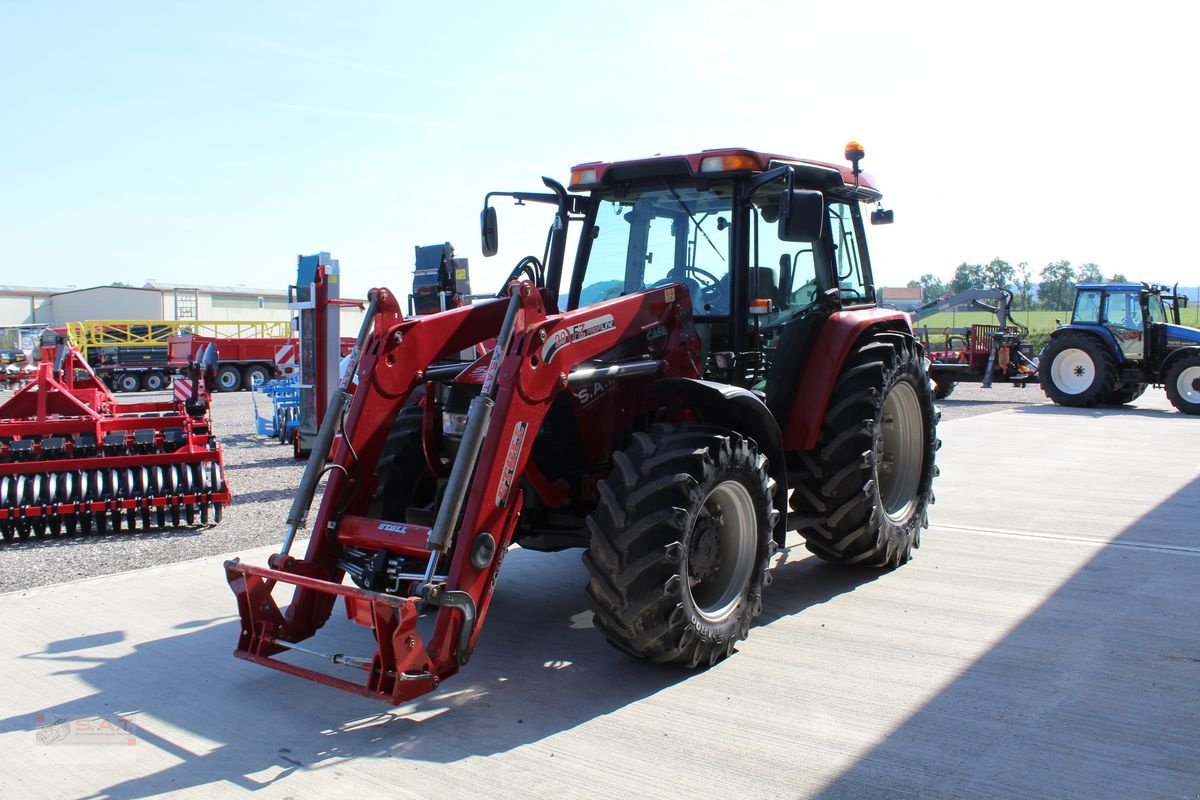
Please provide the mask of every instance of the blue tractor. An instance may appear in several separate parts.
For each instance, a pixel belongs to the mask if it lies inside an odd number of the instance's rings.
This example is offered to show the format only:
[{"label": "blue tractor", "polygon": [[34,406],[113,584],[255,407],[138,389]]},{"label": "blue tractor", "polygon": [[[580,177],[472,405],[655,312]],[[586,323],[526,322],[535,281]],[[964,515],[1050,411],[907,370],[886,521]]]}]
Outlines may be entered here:
[{"label": "blue tractor", "polygon": [[1069,406],[1119,405],[1129,403],[1141,395],[1149,384],[1164,385],[1170,402],[1184,414],[1200,414],[1200,329],[1181,326],[1179,313],[1187,304],[1187,298],[1169,287],[1135,283],[1078,284],[1071,323],[1056,328],[1039,359],[1039,379],[1047,396],[1057,404]]}]

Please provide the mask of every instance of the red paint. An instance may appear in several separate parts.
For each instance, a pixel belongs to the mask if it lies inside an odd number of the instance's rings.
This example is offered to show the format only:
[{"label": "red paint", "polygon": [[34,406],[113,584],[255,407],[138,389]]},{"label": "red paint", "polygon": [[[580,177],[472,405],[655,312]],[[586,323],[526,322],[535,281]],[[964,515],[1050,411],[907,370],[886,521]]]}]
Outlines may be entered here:
[{"label": "red paint", "polygon": [[[698,153],[661,156],[615,162],[586,162],[572,167],[572,172],[584,169],[596,170],[596,181],[574,186],[573,190],[592,189],[603,183],[605,174],[614,167],[685,161],[692,176],[701,176],[700,165],[704,158],[720,156],[740,156],[752,158],[757,163],[757,171],[766,171],[772,161],[821,167],[837,171],[847,186],[852,186],[855,180],[851,166],[789,156],[766,153],[739,148],[722,148],[702,151]],[[864,172],[859,177],[859,186],[873,192],[879,192],[873,178]]]}]

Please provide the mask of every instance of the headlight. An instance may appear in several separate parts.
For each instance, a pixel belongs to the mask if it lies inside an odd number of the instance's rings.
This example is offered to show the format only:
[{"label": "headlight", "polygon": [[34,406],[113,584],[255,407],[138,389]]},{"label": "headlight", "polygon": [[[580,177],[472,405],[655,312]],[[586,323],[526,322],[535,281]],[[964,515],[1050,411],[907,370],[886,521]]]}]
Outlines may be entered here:
[{"label": "headlight", "polygon": [[442,416],[443,434],[448,436],[461,437],[465,430],[467,422],[467,413],[443,412]]}]

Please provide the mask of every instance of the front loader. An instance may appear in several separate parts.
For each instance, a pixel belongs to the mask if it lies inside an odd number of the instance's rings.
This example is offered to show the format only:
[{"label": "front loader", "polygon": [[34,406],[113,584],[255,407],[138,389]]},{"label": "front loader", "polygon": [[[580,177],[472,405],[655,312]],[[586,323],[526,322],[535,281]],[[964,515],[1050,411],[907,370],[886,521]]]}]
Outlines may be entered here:
[{"label": "front loader", "polygon": [[[759,613],[772,562],[790,530],[799,530],[811,551],[825,560],[887,568],[906,563],[926,526],[938,439],[924,355],[903,314],[877,307],[860,205],[882,197],[858,166],[862,148],[847,147],[850,168],[738,149],[575,167],[569,190],[546,178],[547,192],[489,193],[482,218],[484,255],[497,250],[496,196],[550,205],[555,215],[544,253],[519,260],[497,299],[407,319],[394,292],[374,289],[348,372],[330,404],[287,521],[284,545],[263,568],[233,560],[224,565],[243,620],[236,656],[396,705],[430,691],[468,662],[482,630],[505,553],[513,543],[534,551],[583,547],[595,625],[614,645],[636,657],[691,667],[712,665],[731,654]],[[307,642],[326,623],[339,597],[351,621],[373,630],[374,646],[357,654],[328,653]],[[304,557],[290,554],[322,476],[327,480]],[[576,224],[582,233],[569,280],[564,277],[568,232]],[[282,609],[273,591],[292,586],[291,603]],[[891,211],[875,210],[872,222],[891,222]],[[314,657],[346,669],[313,669]]]}]

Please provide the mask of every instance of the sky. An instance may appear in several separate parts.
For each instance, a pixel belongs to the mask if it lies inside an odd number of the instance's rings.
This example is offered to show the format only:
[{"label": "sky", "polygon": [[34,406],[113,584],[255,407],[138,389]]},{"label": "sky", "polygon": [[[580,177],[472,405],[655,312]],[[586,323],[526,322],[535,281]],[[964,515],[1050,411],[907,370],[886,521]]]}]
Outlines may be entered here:
[{"label": "sky", "polygon": [[481,258],[477,218],[489,190],[540,190],[543,174],[565,182],[574,163],[737,146],[836,162],[848,140],[859,140],[896,223],[868,231],[877,284],[900,285],[926,272],[948,278],[960,262],[1027,262],[1035,276],[1050,261],[1092,262],[1133,279],[1200,285],[1200,262],[1176,240],[1190,241],[1188,188],[1200,183],[1194,34],[1200,11],[1186,3],[936,3],[688,2],[526,3],[72,2],[0,0],[0,240],[4,255],[0,284],[64,287],[143,281],[280,288],[295,281],[296,256],[326,250],[340,260],[345,296],[362,296],[370,286],[410,288],[414,246],[448,241],[470,261],[475,290],[492,290],[522,254],[542,254],[548,216],[545,208],[500,206],[500,255]]}]

